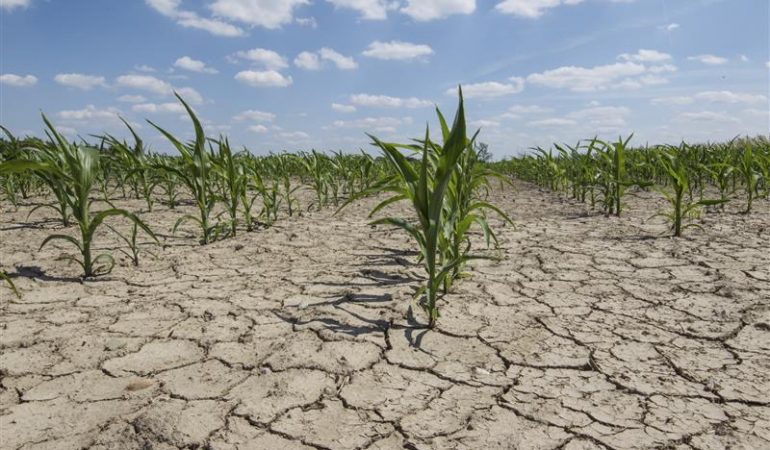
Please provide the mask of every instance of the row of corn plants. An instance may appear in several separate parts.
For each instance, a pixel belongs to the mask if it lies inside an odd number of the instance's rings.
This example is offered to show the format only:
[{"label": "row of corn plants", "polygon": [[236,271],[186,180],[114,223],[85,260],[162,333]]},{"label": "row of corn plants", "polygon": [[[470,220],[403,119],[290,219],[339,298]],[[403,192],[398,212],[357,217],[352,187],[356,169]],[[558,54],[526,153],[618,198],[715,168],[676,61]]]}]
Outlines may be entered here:
[{"label": "row of corn plants", "polygon": [[633,148],[629,146],[629,138],[609,142],[593,139],[582,141],[573,146],[556,144],[553,149],[536,148],[533,153],[495,163],[498,170],[555,192],[560,192],[580,202],[589,203],[592,208],[600,208],[607,215],[620,216],[624,205],[623,200],[629,189],[655,189],[666,199],[667,208],[656,215],[667,218],[674,236],[680,236],[683,229],[698,226],[691,222],[707,207],[723,209],[726,202],[738,202],[743,204],[742,213],[751,213],[756,198],[770,198],[770,140],[764,137],[734,139],[726,143],[665,145]]}]

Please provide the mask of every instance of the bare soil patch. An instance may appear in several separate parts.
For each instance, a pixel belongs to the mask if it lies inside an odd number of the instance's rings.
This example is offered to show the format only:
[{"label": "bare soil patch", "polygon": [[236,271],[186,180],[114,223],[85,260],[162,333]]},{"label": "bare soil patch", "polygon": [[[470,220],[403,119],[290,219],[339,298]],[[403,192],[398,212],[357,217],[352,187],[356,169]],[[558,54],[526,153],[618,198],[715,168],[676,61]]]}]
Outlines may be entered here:
[{"label": "bare soil patch", "polygon": [[[471,277],[458,282],[442,302],[438,329],[426,332],[421,311],[409,312],[410,300],[422,276],[408,239],[398,231],[367,226],[366,214],[376,201],[361,201],[335,216],[331,209],[280,220],[273,226],[201,247],[192,234],[171,236],[169,231],[184,209],[170,210],[162,206],[140,216],[163,237],[164,246],[134,268],[124,257],[110,275],[80,282],[79,268],[58,258],[73,249],[59,244],[36,250],[49,232],[64,232],[43,209],[26,218],[33,204],[14,210],[4,203],[0,220],[0,261],[24,295],[20,300],[0,286],[0,448],[5,449],[392,449],[768,449],[770,440],[770,203],[759,200],[753,214],[715,213],[703,216],[704,231],[692,230],[681,240],[662,236],[666,225],[650,217],[662,204],[648,192],[631,197],[624,218],[609,218],[523,183],[515,190],[495,191],[494,198],[518,225],[499,229],[500,250],[487,253],[503,259],[475,262]],[[95,242],[104,249],[115,249],[121,242],[105,230]],[[141,201],[121,201],[118,206],[141,210]]]}]

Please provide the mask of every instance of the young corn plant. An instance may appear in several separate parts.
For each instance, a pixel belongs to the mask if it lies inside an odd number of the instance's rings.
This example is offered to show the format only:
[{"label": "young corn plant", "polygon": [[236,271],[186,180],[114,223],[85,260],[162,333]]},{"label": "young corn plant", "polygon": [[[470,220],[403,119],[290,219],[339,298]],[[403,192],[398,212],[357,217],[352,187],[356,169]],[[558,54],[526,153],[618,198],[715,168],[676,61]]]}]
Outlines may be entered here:
[{"label": "young corn plant", "polygon": [[80,253],[80,259],[70,255],[64,258],[78,263],[82,268],[86,278],[110,272],[114,266],[114,258],[108,253],[103,253],[93,256],[92,246],[96,231],[105,220],[112,216],[121,216],[127,218],[157,241],[154,234],[145,223],[132,213],[123,209],[111,208],[92,214],[89,195],[94,185],[99,169],[100,152],[95,148],[69,143],[58,132],[43,114],[43,119],[48,129],[49,138],[52,142],[38,150],[47,154],[54,149],[60,159],[56,162],[20,159],[0,164],[0,173],[17,173],[30,170],[45,175],[46,179],[51,180],[64,195],[67,207],[71,210],[80,233],[79,238],[61,234],[52,234],[45,238],[40,247],[41,249],[50,242],[58,240],[68,242],[75,246]]},{"label": "young corn plant", "polygon": [[140,253],[146,253],[156,258],[158,258],[156,254],[148,250],[144,249],[138,241],[138,236],[139,228],[138,224],[134,223],[130,235],[126,236],[111,226],[107,225],[118,237],[126,243],[130,251],[120,248],[119,251],[129,258],[129,259],[135,267],[139,265],[139,259]]},{"label": "young corn plant", "polygon": [[691,185],[689,161],[687,155],[690,149],[687,144],[683,143],[678,147],[670,146],[660,150],[658,154],[659,163],[668,177],[669,192],[661,188],[657,189],[666,199],[670,207],[669,211],[656,214],[665,218],[670,224],[674,237],[680,237],[683,230],[692,227],[703,228],[696,224],[684,222],[697,217],[701,207],[719,205],[728,201],[723,199],[716,199],[712,200],[702,199],[697,201],[689,200],[685,197]]},{"label": "young corn plant", "polygon": [[[233,154],[229,142],[226,138],[221,138],[217,141],[213,141],[217,146],[217,150],[212,159],[214,172],[219,180],[221,185],[221,197],[230,218],[230,229],[229,234],[234,237],[237,233],[237,217],[239,208],[244,200],[246,194],[248,178],[241,164]],[[246,221],[251,221],[250,214]]]},{"label": "young corn plant", "polygon": [[[401,228],[413,238],[420,249],[421,259],[428,278],[427,283],[418,292],[418,296],[423,296],[421,304],[428,318],[430,328],[434,328],[440,315],[437,303],[441,289],[457,268],[473,257],[463,252],[450,258],[442,255],[442,241],[445,236],[445,230],[454,226],[447,214],[447,201],[452,180],[460,165],[460,161],[466,153],[473,151],[472,142],[467,137],[462,93],[460,89],[458,108],[452,128],[448,129],[444,123],[442,130],[445,137],[443,145],[432,144],[428,128],[424,140],[420,141],[421,160],[415,164],[402,154],[400,149],[415,150],[414,145],[401,145],[384,142],[369,134],[374,145],[380,148],[394,175],[380,186],[373,188],[370,192],[388,192],[392,195],[380,203],[372,210],[371,215],[398,201],[408,201],[417,217],[417,224],[402,218],[387,217],[374,220],[372,225],[385,224]],[[467,217],[458,217],[459,222]]]},{"label": "young corn plant", "polygon": [[211,159],[206,147],[206,138],[200,122],[194,112],[184,100],[176,92],[175,95],[185,108],[193,124],[195,132],[195,140],[189,143],[183,143],[171,134],[151,121],[147,121],[167,138],[182,155],[178,167],[168,162],[161,162],[155,167],[175,176],[187,187],[194,197],[198,212],[198,217],[187,214],[178,219],[173,228],[174,233],[183,222],[190,221],[197,223],[201,230],[200,244],[205,245],[216,239],[221,233],[222,226],[216,221],[212,224],[212,212],[218,199],[212,188],[214,177]]}]

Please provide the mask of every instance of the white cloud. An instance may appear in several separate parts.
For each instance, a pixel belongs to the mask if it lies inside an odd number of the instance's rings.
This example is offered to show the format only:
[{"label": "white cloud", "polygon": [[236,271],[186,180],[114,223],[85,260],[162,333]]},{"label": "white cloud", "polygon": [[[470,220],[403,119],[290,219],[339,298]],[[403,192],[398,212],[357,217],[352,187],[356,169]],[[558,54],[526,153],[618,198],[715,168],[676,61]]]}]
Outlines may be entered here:
[{"label": "white cloud", "polygon": [[218,20],[212,19],[202,18],[191,12],[186,12],[177,19],[177,23],[184,27],[198,29],[206,31],[213,35],[227,37],[239,37],[245,35],[245,31],[237,26]]},{"label": "white cloud", "polygon": [[348,8],[358,11],[363,19],[370,20],[383,20],[387,18],[388,11],[396,9],[398,7],[398,3],[390,0],[326,0],[338,8]]},{"label": "white cloud", "polygon": [[671,32],[681,27],[680,26],[678,23],[670,23],[665,27],[666,31],[667,31]]},{"label": "white cloud", "polygon": [[750,62],[750,58],[744,54],[740,54],[739,57],[740,61],[746,63]]},{"label": "white cloud", "polygon": [[169,83],[153,76],[147,75],[131,75],[120,75],[116,80],[116,84],[121,87],[136,89],[156,93],[156,94],[167,95],[171,93],[173,89]]},{"label": "white cloud", "polygon": [[8,73],[0,75],[0,84],[6,84],[11,86],[20,87],[28,87],[32,86],[36,84],[38,80],[36,76],[30,75],[26,75],[22,76]]},{"label": "white cloud", "polygon": [[198,14],[192,11],[179,9],[182,0],[144,0],[148,5],[165,16],[174,19],[180,25],[184,27],[204,30],[216,36],[233,37],[244,36],[246,32],[242,29],[229,23],[219,20],[200,17]]},{"label": "white cloud", "polygon": [[409,125],[413,122],[411,117],[398,118],[396,117],[369,117],[348,121],[338,120],[333,123],[333,126],[337,128],[359,128],[370,129],[378,131],[388,130],[389,131],[401,125]]},{"label": "white cloud", "polygon": [[618,59],[626,61],[658,63],[671,60],[672,56],[669,54],[657,51],[658,50],[640,49],[637,53],[633,54],[624,53],[618,56]]},{"label": "white cloud", "polygon": [[770,61],[766,62],[766,66],[769,70],[770,68]]},{"label": "white cloud", "polygon": [[268,69],[273,70],[283,69],[288,67],[288,63],[285,57],[274,51],[262,48],[256,48],[249,50],[236,52],[236,56],[242,59],[244,59],[263,66]]},{"label": "white cloud", "polygon": [[495,128],[500,126],[500,123],[496,121],[490,120],[480,119],[482,120],[476,120],[469,122],[469,125],[473,128]]},{"label": "white cloud", "polygon": [[269,129],[263,125],[253,125],[248,127],[249,130],[256,133],[262,134],[266,133],[270,130]]},{"label": "white cloud", "polygon": [[693,97],[698,100],[715,103],[740,103],[751,104],[764,103],[768,101],[768,98],[764,95],[759,94],[739,93],[724,90],[722,91],[707,91],[698,93]]},{"label": "white cloud", "polygon": [[307,133],[300,131],[295,131],[291,132],[283,132],[279,133],[279,137],[289,140],[305,140],[309,138],[310,137]]},{"label": "white cloud", "polygon": [[504,14],[509,14],[532,19],[542,16],[546,10],[563,5],[574,5],[582,2],[584,0],[503,0],[495,6],[495,9]]},{"label": "white cloud", "polygon": [[652,98],[651,103],[655,105],[661,104],[666,105],[687,105],[699,101],[710,103],[747,104],[747,105],[765,103],[769,100],[765,95],[759,94],[743,93],[724,90],[722,91],[705,91],[697,93],[691,96],[680,96],[672,97]]},{"label": "white cloud", "polygon": [[26,8],[31,4],[31,0],[0,0],[0,10],[12,11],[17,8]]},{"label": "white cloud", "polygon": [[176,89],[177,94],[179,94],[187,103],[192,104],[199,104],[203,103],[203,98],[201,94],[197,92],[194,88],[188,87],[184,87]]},{"label": "white cloud", "polygon": [[547,128],[553,128],[569,126],[574,126],[578,124],[574,120],[559,118],[549,118],[540,120],[528,122],[528,126]]},{"label": "white cloud", "polygon": [[331,108],[335,111],[345,113],[351,113],[356,112],[356,108],[355,106],[336,103],[332,103]]},{"label": "white cloud", "polygon": [[239,72],[235,76],[236,80],[253,87],[286,87],[292,84],[293,81],[291,76],[285,76],[275,70],[259,71],[248,70]]},{"label": "white cloud", "polygon": [[141,103],[146,102],[147,99],[143,96],[139,95],[123,95],[119,97],[118,96],[118,101],[129,103]]},{"label": "white cloud", "polygon": [[323,61],[329,61],[335,65],[339,70],[352,70],[358,68],[358,65],[352,57],[347,57],[328,47],[324,47],[317,52],[302,51],[294,60],[295,66],[305,70],[320,70],[323,66]]},{"label": "white cloud", "polygon": [[720,123],[735,123],[739,120],[720,112],[708,111],[700,111],[698,112],[686,112],[681,114],[676,118],[678,119],[691,122]]},{"label": "white cloud", "polygon": [[208,7],[216,16],[245,23],[249,25],[260,26],[269,29],[275,29],[292,22],[295,9],[310,3],[308,0],[216,0]]},{"label": "white cloud", "polygon": [[577,122],[582,125],[586,125],[595,130],[606,132],[619,129],[626,126],[626,122],[625,118],[631,113],[630,109],[625,107],[607,106],[597,106],[572,112],[567,115],[566,118]]},{"label": "white cloud", "polygon": [[547,108],[536,105],[515,105],[510,107],[507,111],[500,115],[500,118],[505,119],[518,119],[522,117],[522,115],[531,115],[540,114],[552,111],[550,108]]},{"label": "white cloud", "polygon": [[178,68],[194,72],[209,74],[215,74],[219,72],[216,69],[209,67],[202,61],[194,59],[188,56],[184,56],[175,60],[174,66]]},{"label": "white cloud", "polygon": [[336,65],[338,69],[343,70],[350,70],[355,69],[359,66],[352,57],[347,57],[341,54],[330,48],[325,47],[319,50],[319,56],[324,60],[330,61]]},{"label": "white cloud", "polygon": [[451,15],[458,14],[472,14],[476,8],[476,0],[407,0],[407,5],[399,10],[403,13],[418,21],[427,21],[444,18]]},{"label": "white cloud", "polygon": [[85,108],[78,110],[62,110],[57,113],[57,117],[62,120],[72,122],[78,122],[106,120],[110,120],[117,119],[120,113],[120,111],[115,108],[100,109],[90,103]]},{"label": "white cloud", "polygon": [[578,92],[589,92],[607,89],[616,85],[627,78],[642,75],[647,70],[644,65],[631,61],[607,65],[597,66],[590,68],[571,66],[565,66],[540,73],[530,74],[527,78],[528,82],[546,87],[568,89]]},{"label": "white cloud", "polygon": [[181,103],[175,102],[169,102],[167,103],[156,104],[154,103],[147,103],[137,104],[132,106],[132,110],[135,112],[146,113],[173,113],[182,114],[187,112],[184,107]]},{"label": "white cloud", "polygon": [[422,44],[416,44],[394,40],[389,42],[374,41],[369,46],[362,54],[365,56],[385,60],[409,60],[422,57],[425,57],[434,53],[430,46]]},{"label": "white cloud", "polygon": [[[486,82],[462,85],[463,96],[468,99],[475,98],[493,98],[515,94],[521,92],[524,88],[524,82],[523,78],[513,77],[509,79],[510,83],[490,82]],[[444,92],[448,95],[457,95],[457,89],[451,88]]]},{"label": "white cloud", "polygon": [[651,99],[650,103],[654,105],[685,105],[690,104],[694,102],[694,98],[687,96],[676,96],[672,97],[659,97]]},{"label": "white cloud", "polygon": [[393,97],[382,95],[357,94],[351,96],[351,102],[355,105],[368,107],[391,108],[414,108],[429,107],[434,104],[430,101],[414,97],[404,98]]},{"label": "white cloud", "polygon": [[234,120],[239,121],[269,122],[272,122],[276,118],[275,114],[267,112],[256,110],[245,110],[233,117]]},{"label": "white cloud", "polygon": [[138,71],[143,72],[151,73],[156,72],[156,69],[148,65],[147,65],[141,64],[143,65],[138,65],[133,68]]},{"label": "white cloud", "polygon": [[294,65],[302,69],[307,70],[320,70],[322,66],[319,56],[315,53],[306,51],[302,51],[294,60]]},{"label": "white cloud", "polygon": [[62,85],[76,88],[87,91],[100,86],[106,86],[106,82],[104,77],[74,73],[70,73],[66,74],[57,74],[54,78],[55,82]]},{"label": "white cloud", "polygon": [[711,65],[721,65],[727,63],[729,59],[711,54],[702,54],[704,55],[691,56],[686,59],[693,61],[698,61],[704,64]]},{"label": "white cloud", "polygon": [[295,22],[299,25],[302,26],[306,26],[314,29],[318,27],[318,23],[314,17],[305,17],[301,18],[296,18]]}]

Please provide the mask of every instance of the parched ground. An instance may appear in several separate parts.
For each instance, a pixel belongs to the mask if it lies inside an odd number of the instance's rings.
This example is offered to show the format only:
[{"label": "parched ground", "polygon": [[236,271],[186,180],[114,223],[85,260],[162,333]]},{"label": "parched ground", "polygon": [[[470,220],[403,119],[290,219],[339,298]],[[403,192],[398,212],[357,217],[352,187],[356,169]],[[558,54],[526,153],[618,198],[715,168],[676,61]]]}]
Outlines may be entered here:
[{"label": "parched ground", "polygon": [[[20,300],[0,285],[0,448],[5,449],[457,449],[770,449],[770,203],[760,200],[753,215],[707,214],[702,221],[706,231],[691,230],[683,240],[660,236],[666,226],[651,217],[660,204],[651,193],[629,198],[626,217],[607,218],[525,184],[493,195],[519,226],[500,229],[500,261],[484,261],[444,299],[438,330],[426,332],[419,308],[409,314],[410,299],[422,276],[410,243],[401,232],[367,226],[366,213],[375,201],[363,201],[334,216],[331,209],[280,221],[273,227],[200,247],[190,235],[170,236],[168,231],[181,212],[162,207],[141,216],[164,236],[165,248],[152,248],[158,258],[146,255],[136,269],[120,258],[114,273],[81,283],[77,267],[57,259],[73,250],[60,243],[37,251],[47,233],[62,231],[42,209],[26,219],[31,205],[14,211],[5,203],[0,218],[0,262],[24,293]],[[115,248],[119,242],[105,229],[98,241],[104,248]],[[140,201],[118,203],[139,210]]]}]

